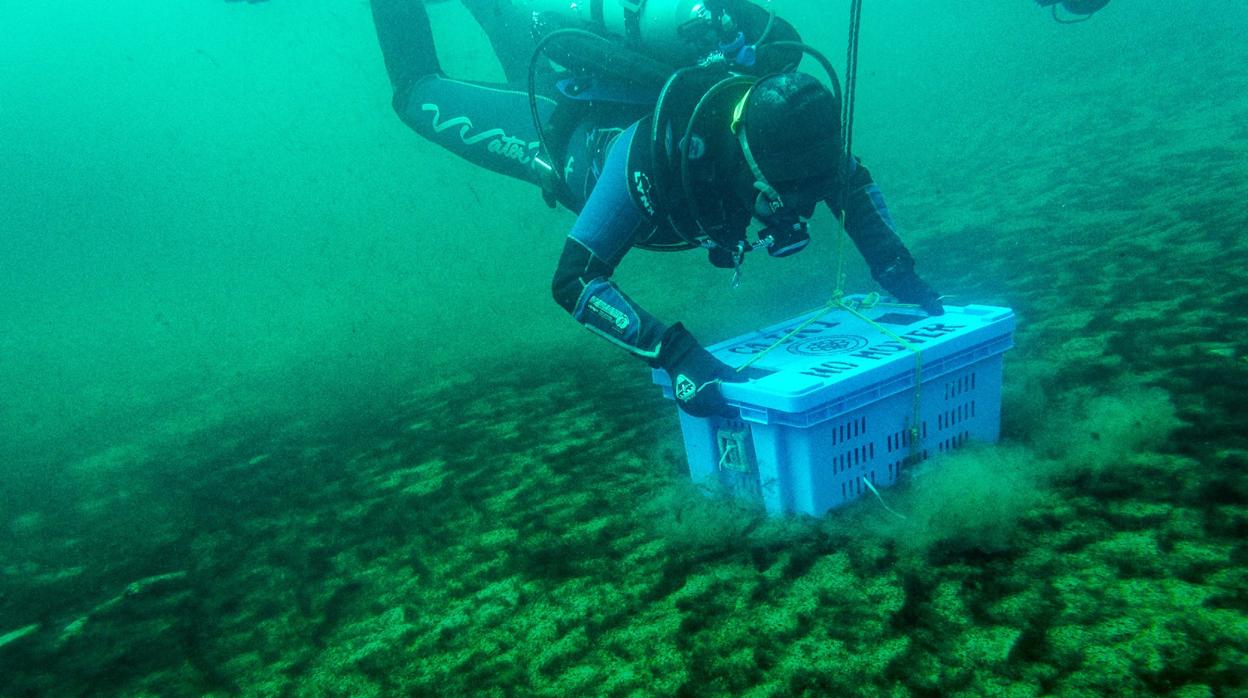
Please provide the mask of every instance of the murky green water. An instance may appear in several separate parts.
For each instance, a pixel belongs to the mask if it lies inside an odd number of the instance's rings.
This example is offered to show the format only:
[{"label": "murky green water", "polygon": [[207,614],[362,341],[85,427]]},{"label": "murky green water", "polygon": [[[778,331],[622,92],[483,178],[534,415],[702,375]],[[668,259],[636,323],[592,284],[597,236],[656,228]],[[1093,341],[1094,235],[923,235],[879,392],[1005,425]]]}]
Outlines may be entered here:
[{"label": "murky green water", "polygon": [[[168,3],[125,0],[106,4],[58,2],[0,8],[0,297],[0,695],[742,695],[1248,695],[1248,485],[1244,395],[1248,385],[1248,205],[1248,8],[1236,2],[1114,3],[1088,23],[1061,27],[1028,1],[865,7],[855,145],[883,189],[925,276],[956,301],[1011,305],[1021,321],[1007,365],[1003,442],[937,461],[920,480],[885,493],[904,523],[869,501],[819,520],[764,521],[746,507],[704,498],[686,483],[676,412],[649,385],[648,369],[577,327],[549,298],[549,281],[572,215],[546,209],[536,191],[467,166],[415,137],[394,116],[367,5],[326,0]],[[831,288],[832,227],[821,217],[812,249],[790,260],[753,259],[738,290],[698,255],[632,253],[617,278],[650,311],[716,340],[820,304]],[[458,3],[431,7],[448,73],[497,80],[488,45]],[[841,63],[846,11],[812,0],[780,0],[775,7]],[[859,259],[852,257],[849,288],[873,290]]]}]

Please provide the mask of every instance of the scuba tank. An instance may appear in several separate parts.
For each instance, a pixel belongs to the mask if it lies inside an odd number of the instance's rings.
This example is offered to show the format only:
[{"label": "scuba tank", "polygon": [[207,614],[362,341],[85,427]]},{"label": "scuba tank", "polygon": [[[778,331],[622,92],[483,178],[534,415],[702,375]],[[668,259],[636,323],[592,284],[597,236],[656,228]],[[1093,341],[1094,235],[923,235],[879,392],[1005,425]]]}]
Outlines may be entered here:
[{"label": "scuba tank", "polygon": [[[642,104],[655,101],[673,73],[729,48],[732,55],[753,64],[753,49],[725,7],[725,0],[514,0],[515,6],[532,12],[534,38],[538,40],[529,63],[528,82],[530,107],[542,152],[535,160],[542,181],[543,199],[554,208],[561,183],[555,164],[558,155],[551,148],[537,108],[536,84],[539,65],[544,60],[554,61],[561,75],[556,88],[571,100],[601,99]],[[770,30],[774,14],[768,13],[760,39]]]},{"label": "scuba tank", "polygon": [[687,65],[717,48],[719,43],[732,41],[738,31],[736,21],[728,12],[723,1],[709,0],[515,0],[516,6],[531,11],[538,17],[552,17],[569,26],[579,26],[600,35],[624,39],[629,46],[657,60],[676,66]]}]

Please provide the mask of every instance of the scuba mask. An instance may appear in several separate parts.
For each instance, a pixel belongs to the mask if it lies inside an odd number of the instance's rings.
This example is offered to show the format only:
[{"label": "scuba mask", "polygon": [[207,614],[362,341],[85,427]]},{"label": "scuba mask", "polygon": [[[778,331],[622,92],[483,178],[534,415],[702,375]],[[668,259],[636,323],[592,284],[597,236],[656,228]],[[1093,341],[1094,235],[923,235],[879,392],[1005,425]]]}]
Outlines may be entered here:
[{"label": "scuba mask", "polygon": [[766,248],[770,256],[779,258],[791,255],[801,251],[809,244],[810,240],[807,222],[801,219],[794,214],[786,211],[767,220],[765,228],[759,232],[760,243]]}]

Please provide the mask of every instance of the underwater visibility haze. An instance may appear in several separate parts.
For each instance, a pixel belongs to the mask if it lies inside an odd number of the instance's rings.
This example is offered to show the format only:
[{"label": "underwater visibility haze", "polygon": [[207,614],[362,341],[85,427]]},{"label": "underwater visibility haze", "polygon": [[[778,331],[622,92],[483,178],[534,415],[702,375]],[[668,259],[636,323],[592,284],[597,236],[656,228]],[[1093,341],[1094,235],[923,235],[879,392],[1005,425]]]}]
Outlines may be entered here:
[{"label": "underwater visibility haze", "polygon": [[[956,304],[1013,307],[1019,322],[1006,363],[1002,439],[927,461],[882,497],[898,518],[871,496],[822,517],[766,517],[750,504],[708,496],[689,483],[676,409],[650,384],[650,368],[577,326],[550,297],[550,279],[574,215],[546,208],[537,189],[471,166],[417,137],[396,117],[368,3],[331,0],[55,2],[0,5],[0,635],[0,695],[768,695],[1248,696],[1248,264],[1248,4],[1227,0],[1114,0],[1086,22],[1066,26],[1028,0],[981,3],[864,2],[854,136],[924,277]],[[818,213],[803,255],[746,262],[739,287],[698,253],[630,253],[616,275],[644,307],[711,342],[783,320],[828,300],[838,246],[832,216]],[[459,1],[429,4],[443,68],[455,78],[502,80],[488,41]],[[850,3],[776,0],[772,5],[842,69]],[[848,253],[848,291],[877,291],[861,259]]]}]

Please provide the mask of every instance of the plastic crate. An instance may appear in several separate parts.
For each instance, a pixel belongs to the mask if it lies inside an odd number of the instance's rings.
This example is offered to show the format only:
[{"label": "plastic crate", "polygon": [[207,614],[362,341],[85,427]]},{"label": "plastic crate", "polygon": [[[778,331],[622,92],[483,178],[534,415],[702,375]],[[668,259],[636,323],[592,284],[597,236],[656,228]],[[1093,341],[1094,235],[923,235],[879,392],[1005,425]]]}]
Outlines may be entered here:
[{"label": "plastic crate", "polygon": [[[698,482],[718,482],[746,497],[760,500],[770,514],[801,513],[820,515],[868,492],[867,480],[878,489],[895,483],[905,466],[972,441],[993,442],[999,438],[1003,353],[1013,346],[1014,314],[1009,308],[983,306],[947,307],[945,316],[931,317],[920,311],[882,305],[858,311],[895,335],[904,338],[916,352],[851,313],[838,309],[825,314],[746,369],[747,382],[722,384],[727,403],[740,409],[740,419],[698,418],[679,412],[691,477]],[[817,313],[813,311],[787,321],[707,347],[717,357],[733,367],[743,364]],[[671,383],[666,373],[656,369],[653,380],[672,399]]]}]

